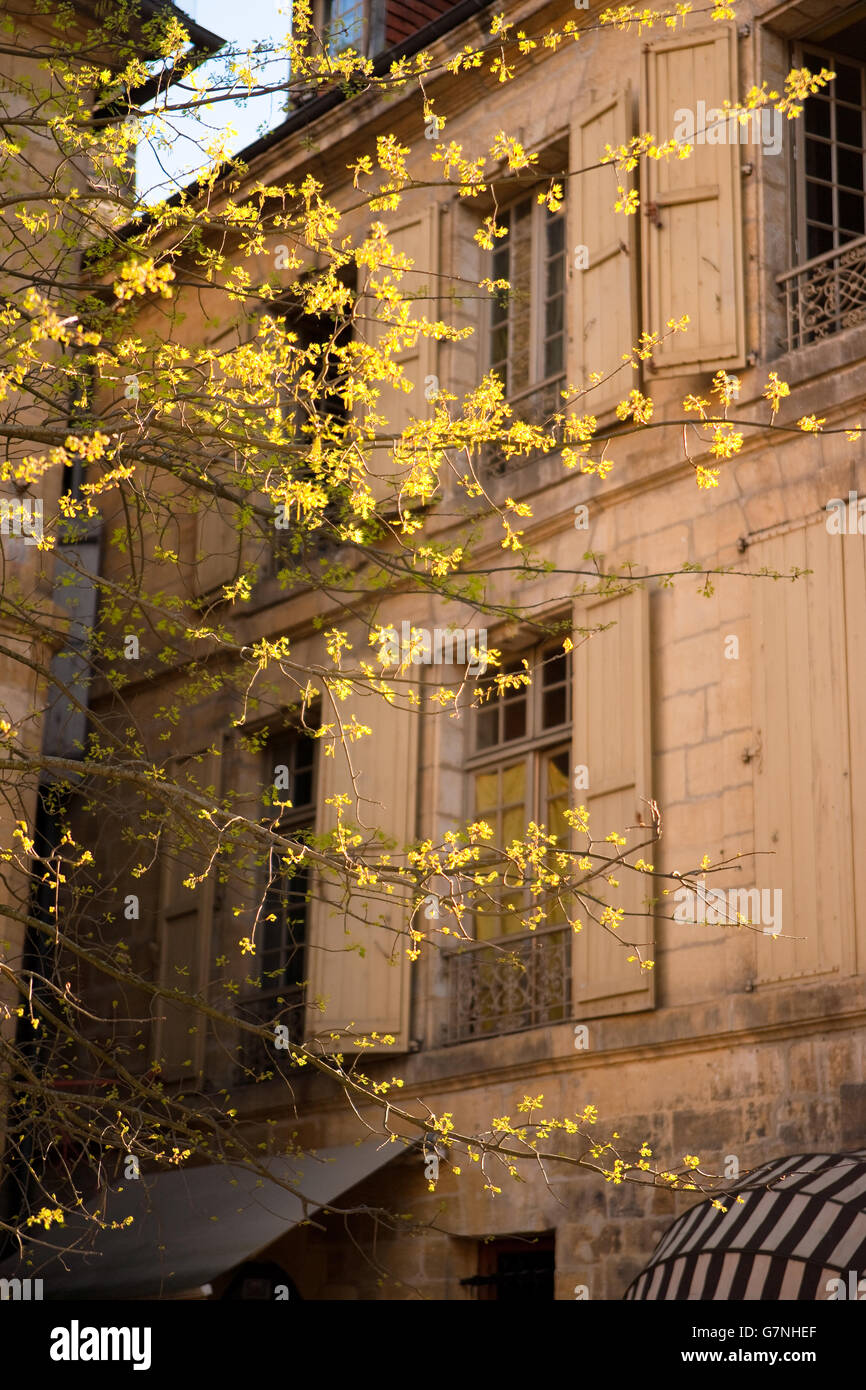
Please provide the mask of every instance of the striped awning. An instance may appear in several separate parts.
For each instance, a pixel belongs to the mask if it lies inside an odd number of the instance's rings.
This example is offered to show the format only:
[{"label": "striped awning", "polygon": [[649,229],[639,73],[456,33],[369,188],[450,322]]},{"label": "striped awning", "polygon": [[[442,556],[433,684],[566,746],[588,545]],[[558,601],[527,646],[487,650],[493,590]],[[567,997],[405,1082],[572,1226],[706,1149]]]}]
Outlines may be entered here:
[{"label": "striped awning", "polygon": [[727,1211],[712,1206],[712,1198],[699,1203],[678,1218],[664,1235],[646,1267],[630,1285],[623,1298],[630,1300],[793,1300],[808,1301],[855,1297],[858,1279],[866,1275],[866,1150],[840,1154],[798,1154],[763,1164],[718,1196]]}]

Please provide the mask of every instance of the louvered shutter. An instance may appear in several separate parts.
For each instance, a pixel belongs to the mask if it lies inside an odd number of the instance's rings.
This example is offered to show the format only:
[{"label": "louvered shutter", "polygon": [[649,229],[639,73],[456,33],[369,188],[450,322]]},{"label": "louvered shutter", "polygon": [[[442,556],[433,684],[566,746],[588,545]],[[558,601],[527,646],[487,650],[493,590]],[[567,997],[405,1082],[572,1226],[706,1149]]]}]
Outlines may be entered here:
[{"label": "louvered shutter", "polygon": [[[588,769],[588,789],[575,791],[575,801],[588,807],[592,837],[602,840],[613,831],[626,835],[630,848],[648,838],[641,830],[627,832],[625,827],[649,822],[649,809],[642,798],[651,799],[649,602],[647,591],[639,588],[626,595],[580,603],[575,617],[578,625],[616,624],[579,645],[574,654],[574,702],[573,765]],[[628,916],[647,912],[646,899],[655,894],[652,877],[621,868],[615,874],[621,887],[613,888],[603,879],[594,881],[589,890],[613,906],[626,908],[623,922],[613,935],[599,925],[577,904],[574,911],[585,925],[572,944],[574,1016],[577,1020],[647,1009],[654,1005],[654,972],[629,961],[621,940],[644,943],[643,959],[654,959],[652,916]],[[642,850],[643,859],[654,863],[655,846]],[[574,847],[582,850],[586,836],[577,835]]]},{"label": "louvered shutter", "polygon": [[[611,410],[636,384],[633,369],[622,366],[622,354],[630,349],[637,336],[636,291],[636,218],[614,211],[618,185],[631,186],[632,175],[617,176],[613,165],[606,165],[574,178],[569,195],[570,238],[569,273],[574,308],[572,335],[572,377],[585,387],[592,372],[617,373],[597,386],[587,395],[585,408],[598,417]],[[572,122],[570,168],[580,171],[598,163],[607,145],[620,146],[631,138],[631,97],[628,90],[583,113]]]},{"label": "louvered shutter", "polygon": [[653,354],[653,369],[672,375],[687,369],[706,370],[744,366],[745,352],[740,166],[746,150],[739,145],[739,126],[724,126],[724,143],[698,141],[699,102],[704,110],[720,109],[723,100],[738,101],[736,31],[733,25],[717,26],[648,44],[644,54],[641,124],[661,142],[671,137],[679,124],[678,111],[693,112],[696,132],[689,158],[643,159],[641,164],[643,328],[657,333],[670,318],[690,317],[689,331],[669,337]]}]

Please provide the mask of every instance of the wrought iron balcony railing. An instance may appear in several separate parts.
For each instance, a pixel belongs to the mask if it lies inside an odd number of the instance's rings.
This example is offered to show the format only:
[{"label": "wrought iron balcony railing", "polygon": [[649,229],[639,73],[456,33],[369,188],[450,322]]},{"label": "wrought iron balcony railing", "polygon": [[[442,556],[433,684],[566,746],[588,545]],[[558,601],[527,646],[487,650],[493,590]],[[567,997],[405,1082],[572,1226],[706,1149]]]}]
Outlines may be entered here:
[{"label": "wrought iron balcony railing", "polygon": [[781,345],[786,351],[792,351],[866,321],[866,235],[814,258],[778,277],[777,284],[786,304],[786,336]]},{"label": "wrought iron balcony railing", "polygon": [[519,1031],[569,1019],[571,1004],[571,927],[550,928],[500,939],[494,943],[474,943],[460,947],[447,957],[449,974],[449,1013],[446,1042],[451,1044]]},{"label": "wrought iron balcony railing", "polygon": [[[552,416],[565,408],[561,393],[565,386],[566,378],[564,374],[559,374],[508,397],[508,402],[512,409],[513,417],[533,425],[549,425]],[[486,470],[497,473],[504,473],[512,462],[516,465],[525,464],[532,455],[512,455],[509,459],[499,444],[489,444],[484,447],[483,465]]]}]

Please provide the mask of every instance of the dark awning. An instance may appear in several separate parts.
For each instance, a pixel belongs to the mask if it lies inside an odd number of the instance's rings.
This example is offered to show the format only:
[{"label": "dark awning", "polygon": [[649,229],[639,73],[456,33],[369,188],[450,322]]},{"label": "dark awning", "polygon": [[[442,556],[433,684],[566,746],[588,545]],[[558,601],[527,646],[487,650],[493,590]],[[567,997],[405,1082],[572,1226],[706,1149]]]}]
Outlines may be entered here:
[{"label": "dark awning", "polygon": [[358,1145],[322,1149],[301,1159],[270,1159],[265,1165],[274,1178],[294,1184],[308,1202],[306,1211],[301,1196],[238,1165],[210,1165],[141,1176],[118,1185],[87,1205],[107,1222],[120,1222],[132,1215],[133,1223],[125,1229],[97,1230],[81,1216],[69,1218],[63,1227],[54,1226],[42,1238],[51,1244],[63,1246],[61,1253],[31,1245],[25,1260],[6,1260],[0,1270],[0,1276],[42,1277],[45,1299],[158,1297],[175,1295],[207,1283],[257,1253],[316,1210],[328,1204],[403,1151],[403,1144],[374,1140]]}]

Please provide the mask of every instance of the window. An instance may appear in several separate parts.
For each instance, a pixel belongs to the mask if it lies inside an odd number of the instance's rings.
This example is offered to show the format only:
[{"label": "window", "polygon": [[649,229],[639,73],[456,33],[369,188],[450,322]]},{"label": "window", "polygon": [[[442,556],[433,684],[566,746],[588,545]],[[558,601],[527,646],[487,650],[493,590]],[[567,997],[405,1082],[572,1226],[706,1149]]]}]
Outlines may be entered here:
[{"label": "window", "polygon": [[[558,645],[534,650],[525,658],[533,672],[532,685],[514,688],[477,712],[475,734],[477,758],[472,761],[474,815],[491,826],[495,847],[524,836],[529,821],[540,823],[567,844],[568,829],[563,812],[568,808],[571,747],[570,657]],[[476,915],[476,938],[483,941],[526,930],[523,920],[530,905],[529,895],[519,884],[507,883],[490,889],[490,910]],[[547,923],[562,922],[565,918],[557,905],[548,911]],[[506,672],[523,672],[523,658],[505,664]]]},{"label": "window", "polygon": [[462,1286],[476,1289],[476,1299],[486,1301],[538,1301],[548,1302],[554,1300],[555,1253],[555,1234],[501,1238],[479,1243],[479,1271],[477,1275],[460,1281]]},{"label": "window", "polygon": [[328,54],[335,56],[350,48],[361,54],[366,53],[366,0],[325,0],[325,34]]},{"label": "window", "polygon": [[[260,905],[255,930],[256,953],[254,966],[259,972],[244,1001],[241,1012],[244,1020],[285,1025],[293,1042],[302,1036],[307,931],[309,910],[310,869],[306,864],[296,869],[286,866],[278,849],[273,849],[262,867],[258,892]],[[288,728],[269,737],[262,754],[263,823],[302,841],[314,830],[317,744],[305,731]],[[273,1043],[244,1034],[242,1046],[244,1069],[274,1066]]]},{"label": "window", "polygon": [[510,290],[501,292],[492,302],[490,325],[490,364],[503,380],[508,399],[519,398],[531,389],[548,382],[562,383],[565,371],[565,208],[553,214],[532,195],[514,205],[497,219],[507,227],[507,236],[499,242],[492,256],[492,279],[509,281]]},{"label": "window", "polygon": [[866,129],[866,66],[816,48],[804,47],[795,54],[795,64],[815,72],[824,67],[836,72],[836,79],[805,102],[802,121],[798,122],[799,144],[797,158],[800,172],[799,207],[799,249],[806,261],[865,234],[864,222]]},{"label": "window", "polygon": [[[344,367],[338,349],[349,343],[352,337],[351,301],[339,313],[333,308],[319,314],[305,310],[301,294],[309,291],[314,282],[323,279],[321,275],[306,274],[298,279],[291,293],[277,302],[269,312],[280,319],[286,332],[293,335],[295,353],[304,352],[308,356],[303,366],[296,366],[292,357],[291,380],[308,372],[312,379],[312,389],[307,393],[297,390],[292,393],[292,404],[298,430],[306,423],[311,412],[337,424],[344,422],[348,413],[341,391],[343,385]],[[356,273],[354,265],[338,268],[336,279],[354,297],[356,291]]]},{"label": "window", "polygon": [[[349,414],[343,394],[345,368],[338,351],[352,340],[351,301],[340,314],[332,310],[318,314],[304,311],[302,300],[296,294],[279,300],[269,312],[281,318],[284,329],[295,338],[289,358],[292,390],[284,389],[282,396],[286,418],[294,422],[294,433],[302,439],[311,440],[310,421],[314,416],[325,440],[342,439]],[[283,566],[301,562],[305,555],[316,559],[334,538],[328,523],[337,523],[343,514],[343,502],[347,489],[315,475],[312,467],[295,464],[295,476],[324,484],[329,499],[322,510],[326,525],[313,535],[305,533],[303,547],[287,524],[273,530],[271,541],[270,574],[278,573]],[[337,278],[354,297],[356,290],[356,271],[352,265],[338,269]],[[310,376],[309,389],[301,390],[296,383],[305,373]],[[313,276],[304,276],[297,284],[309,286]],[[307,353],[306,361],[299,365],[298,352]]]},{"label": "window", "polygon": [[[569,805],[571,750],[571,659],[557,644],[531,650],[525,657],[533,674],[533,685],[512,690],[475,714],[475,754],[470,763],[474,817],[487,823],[493,832],[490,851],[479,856],[479,869],[498,872],[500,879],[484,888],[474,919],[476,941],[459,947],[449,959],[448,1018],[443,1039],[450,1044],[542,1026],[569,1018],[571,997],[571,928],[562,905],[554,898],[532,900],[530,890],[500,861],[496,850],[515,838],[524,839],[530,820],[540,824],[567,850],[570,832],[564,814]],[[506,672],[524,671],[521,659],[504,666]],[[546,916],[533,920],[540,905]]]},{"label": "window", "polygon": [[862,34],[856,25],[844,34],[835,36],[836,54],[818,45],[805,44],[795,47],[791,62],[814,72],[826,68],[836,72],[835,80],[806,100],[802,117],[796,123],[795,148],[795,184],[794,269],[786,271],[777,281],[785,302],[787,331],[781,345],[790,351],[866,321],[866,83],[866,64],[847,54],[863,52]]}]

